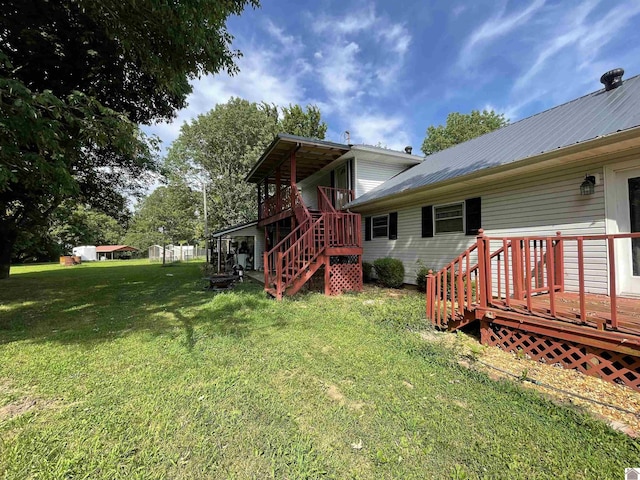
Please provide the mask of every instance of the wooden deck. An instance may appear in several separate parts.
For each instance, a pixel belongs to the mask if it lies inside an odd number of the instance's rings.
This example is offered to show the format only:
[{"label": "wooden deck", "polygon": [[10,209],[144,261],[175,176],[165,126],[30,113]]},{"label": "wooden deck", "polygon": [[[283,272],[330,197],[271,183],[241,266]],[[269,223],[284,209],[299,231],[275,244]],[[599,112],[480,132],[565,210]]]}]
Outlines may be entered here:
[{"label": "wooden deck", "polygon": [[[427,275],[426,314],[435,326],[442,329],[455,330],[476,321],[480,322],[482,342],[513,352],[522,352],[537,360],[560,364],[609,381],[626,385],[640,391],[640,298],[626,297],[616,293],[615,247],[617,238],[640,238],[640,233],[590,236],[586,237],[563,236],[541,237],[488,238],[480,231],[478,241],[441,270]],[[612,296],[587,293],[585,283],[585,242],[599,242],[607,246],[608,260],[608,286]],[[566,255],[565,247],[573,248],[578,257]],[[573,284],[566,284],[570,276]]]}]

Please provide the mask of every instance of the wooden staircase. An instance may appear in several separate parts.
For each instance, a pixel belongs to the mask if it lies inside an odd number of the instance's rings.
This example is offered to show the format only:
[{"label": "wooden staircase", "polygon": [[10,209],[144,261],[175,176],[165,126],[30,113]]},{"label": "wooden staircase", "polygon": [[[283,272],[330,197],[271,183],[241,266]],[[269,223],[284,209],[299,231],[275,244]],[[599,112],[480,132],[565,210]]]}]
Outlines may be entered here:
[{"label": "wooden staircase", "polygon": [[362,281],[361,276],[361,222],[360,215],[336,211],[325,192],[326,187],[319,187],[318,193],[320,210],[307,209],[298,190],[294,186],[295,202],[293,214],[298,225],[295,229],[268,252],[264,252],[265,282],[265,291],[278,300],[296,294],[318,271],[321,267],[325,266],[325,293],[340,293],[328,285],[337,281],[336,275],[342,274],[337,268],[332,269],[331,258],[339,255],[354,256],[358,258],[357,268],[350,268],[350,276],[354,278],[356,269],[360,280],[346,279],[341,284],[348,285],[355,285],[355,289],[361,288]]}]

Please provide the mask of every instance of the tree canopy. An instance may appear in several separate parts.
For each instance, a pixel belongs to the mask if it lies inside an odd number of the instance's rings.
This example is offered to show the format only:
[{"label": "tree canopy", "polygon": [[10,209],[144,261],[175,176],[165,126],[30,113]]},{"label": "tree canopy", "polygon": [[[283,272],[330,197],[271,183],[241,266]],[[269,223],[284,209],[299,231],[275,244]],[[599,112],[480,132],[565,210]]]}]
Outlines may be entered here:
[{"label": "tree canopy", "polygon": [[185,178],[195,174],[199,182],[207,185],[210,208],[210,225],[215,229],[256,219],[256,187],[244,181],[246,175],[277,133],[281,132],[320,139],[324,138],[328,126],[321,119],[320,110],[315,106],[308,106],[304,109],[298,105],[290,105],[281,109],[282,115],[280,119],[278,106],[265,103],[255,103],[239,98],[232,98],[228,103],[216,105],[212,110],[189,123],[183,125],[179,136],[169,149],[165,164],[171,178]]},{"label": "tree canopy", "polygon": [[164,240],[170,243],[176,244],[180,242],[193,242],[201,231],[198,227],[198,195],[184,183],[172,183],[166,186],[159,187],[148,196],[141,200],[139,207],[134,214],[123,242],[143,250],[154,244],[162,244]]},{"label": "tree canopy", "polygon": [[227,16],[241,12],[246,5],[257,6],[257,0],[229,0],[222,3],[197,0],[125,0],[57,0],[0,0],[3,14],[0,19],[0,107],[2,114],[0,121],[0,278],[8,277],[12,249],[19,232],[40,232],[49,216],[64,199],[75,198],[83,204],[98,205],[105,211],[115,214],[124,208],[124,194],[137,192],[145,181],[145,172],[156,170],[155,141],[143,136],[136,124],[172,118],[176,109],[183,108],[190,90],[189,80],[202,74],[236,70],[234,62],[240,53],[231,49],[231,37],[225,27]]},{"label": "tree canopy", "polygon": [[499,114],[492,110],[488,111],[473,110],[468,114],[463,114],[456,112],[451,113],[447,116],[446,125],[432,126],[428,127],[425,138],[422,145],[422,151],[427,155],[449,148],[455,145],[469,140],[502,127],[508,124],[509,120],[504,118],[504,114]]}]

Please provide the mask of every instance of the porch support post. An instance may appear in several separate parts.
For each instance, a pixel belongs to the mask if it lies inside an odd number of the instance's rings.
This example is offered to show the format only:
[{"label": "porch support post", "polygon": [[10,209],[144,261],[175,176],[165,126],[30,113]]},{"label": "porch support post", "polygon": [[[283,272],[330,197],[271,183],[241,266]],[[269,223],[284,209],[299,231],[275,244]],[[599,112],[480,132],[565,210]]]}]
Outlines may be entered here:
[{"label": "porch support post", "polygon": [[324,255],[325,263],[324,281],[324,285],[325,295],[328,295],[327,296],[331,295],[331,288],[330,281],[331,273],[330,268],[331,270],[330,261],[330,256],[328,255]]},{"label": "porch support post", "polygon": [[257,182],[257,194],[258,214],[258,219],[259,221],[262,217],[262,199],[261,184]]},{"label": "porch support post", "polygon": [[276,213],[278,213],[282,211],[281,178],[281,169],[279,166],[276,171]]},{"label": "porch support post", "polygon": [[296,161],[296,153],[297,149],[293,149],[290,154],[290,177],[291,193],[290,191],[291,197],[291,206],[293,211],[295,204],[295,197],[294,188],[297,182]]},{"label": "porch support post", "polygon": [[222,238],[220,235],[217,239],[217,273],[221,273],[222,257],[221,259],[222,253]]}]

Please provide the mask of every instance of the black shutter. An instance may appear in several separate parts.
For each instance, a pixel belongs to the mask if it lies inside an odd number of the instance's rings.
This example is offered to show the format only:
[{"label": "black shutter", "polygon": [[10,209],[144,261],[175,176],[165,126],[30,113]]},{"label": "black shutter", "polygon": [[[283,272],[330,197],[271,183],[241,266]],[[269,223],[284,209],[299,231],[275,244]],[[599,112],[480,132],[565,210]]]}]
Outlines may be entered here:
[{"label": "black shutter", "polygon": [[396,212],[389,213],[388,238],[391,240],[393,240],[397,239],[397,220],[398,216],[397,212]]},{"label": "black shutter", "polygon": [[369,216],[365,218],[365,241],[370,241],[371,239],[371,217]]},{"label": "black shutter", "polygon": [[465,220],[466,226],[465,231],[466,235],[478,235],[479,230],[481,227],[481,200],[480,196],[475,198],[467,199],[465,201]]},{"label": "black shutter", "polygon": [[434,237],[433,224],[433,206],[426,206],[422,208],[422,238],[429,237]]}]

